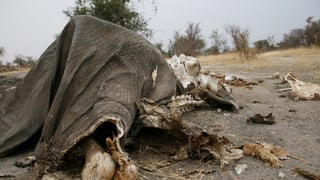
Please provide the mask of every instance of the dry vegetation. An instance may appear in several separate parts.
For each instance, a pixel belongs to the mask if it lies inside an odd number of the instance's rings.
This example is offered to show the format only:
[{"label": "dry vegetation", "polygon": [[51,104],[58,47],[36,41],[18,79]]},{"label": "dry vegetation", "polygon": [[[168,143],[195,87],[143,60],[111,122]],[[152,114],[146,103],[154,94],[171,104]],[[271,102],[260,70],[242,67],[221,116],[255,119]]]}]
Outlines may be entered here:
[{"label": "dry vegetation", "polygon": [[30,70],[32,68],[28,67],[24,67],[8,66],[0,66],[0,75],[4,75],[13,74],[19,72],[26,72]]},{"label": "dry vegetation", "polygon": [[303,80],[314,82],[320,82],[320,47],[312,47],[310,48],[300,48],[284,50],[279,50],[258,54],[253,58],[249,60],[245,60],[240,58],[238,53],[231,53],[218,55],[206,56],[199,56],[198,58],[201,63],[207,67],[214,69],[215,71],[228,72],[236,72],[259,73],[267,73],[272,75],[273,73],[278,72],[283,74],[288,72],[292,72],[299,77],[303,77]]}]

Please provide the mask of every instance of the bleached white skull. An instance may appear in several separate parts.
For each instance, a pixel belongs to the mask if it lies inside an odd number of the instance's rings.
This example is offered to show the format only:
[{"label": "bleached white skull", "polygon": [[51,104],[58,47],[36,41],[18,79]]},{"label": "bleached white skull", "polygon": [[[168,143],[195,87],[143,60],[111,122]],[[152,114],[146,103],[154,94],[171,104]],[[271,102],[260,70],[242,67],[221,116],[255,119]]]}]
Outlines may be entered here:
[{"label": "bleached white skull", "polygon": [[197,59],[193,57],[189,56],[184,56],[186,55],[182,54],[178,57],[176,55],[171,58],[168,62],[168,63],[173,70],[175,75],[180,81],[182,84],[184,88],[186,88],[190,85],[194,84],[196,87],[198,84],[198,82],[197,77],[201,69],[200,65]]},{"label": "bleached white skull", "polygon": [[186,56],[182,54],[178,57],[174,55],[168,62],[173,71],[175,75],[179,80],[187,91],[194,88],[206,93],[210,96],[211,99],[218,101],[223,104],[227,104],[232,105],[238,111],[239,107],[235,101],[232,96],[232,88],[225,83],[225,75],[218,75],[213,72],[208,71],[206,72],[201,71],[201,67],[199,61],[195,58],[190,56]]}]

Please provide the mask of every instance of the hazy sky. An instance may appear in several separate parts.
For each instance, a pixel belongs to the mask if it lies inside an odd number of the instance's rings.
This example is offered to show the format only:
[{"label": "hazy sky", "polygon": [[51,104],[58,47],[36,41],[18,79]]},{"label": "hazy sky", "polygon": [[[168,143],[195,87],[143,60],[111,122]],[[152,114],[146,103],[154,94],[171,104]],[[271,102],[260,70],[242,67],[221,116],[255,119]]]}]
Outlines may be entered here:
[{"label": "hazy sky", "polygon": [[[207,45],[210,45],[209,38],[213,29],[217,29],[221,33],[225,33],[224,28],[225,24],[235,24],[250,30],[250,42],[261,40],[273,35],[277,41],[281,40],[284,33],[288,33],[291,29],[304,27],[307,16],[313,16],[318,20],[320,17],[320,0],[161,0],[155,1],[155,5],[151,4],[153,0],[143,0],[143,3],[136,4],[136,8],[140,11],[149,22],[149,26],[156,31],[152,42],[162,42],[166,48],[169,41],[173,36],[174,31],[179,30],[182,34],[187,26],[187,22],[199,23],[202,30],[202,35],[207,41]],[[75,0],[0,0],[0,47],[4,47],[6,51],[5,57],[1,59],[7,61],[12,61],[15,55],[21,55],[39,57],[42,53],[54,39],[55,35],[61,32],[68,19],[62,12],[64,10],[74,5]],[[156,5],[158,11],[153,10]]]}]

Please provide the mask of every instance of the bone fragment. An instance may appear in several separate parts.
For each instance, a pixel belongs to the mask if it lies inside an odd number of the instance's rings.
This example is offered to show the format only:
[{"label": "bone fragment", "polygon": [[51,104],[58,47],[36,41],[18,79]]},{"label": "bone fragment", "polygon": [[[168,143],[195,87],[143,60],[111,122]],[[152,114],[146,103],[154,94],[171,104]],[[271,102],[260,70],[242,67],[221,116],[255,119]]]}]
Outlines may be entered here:
[{"label": "bone fragment", "polygon": [[114,176],[114,180],[134,180],[138,178],[138,168],[132,163],[127,155],[124,151],[122,151],[119,140],[118,138],[114,138],[113,141],[110,137],[106,138],[106,143],[110,150],[110,152],[117,165],[116,171]]},{"label": "bone fragment", "polygon": [[299,168],[294,168],[294,171],[306,178],[308,179],[319,180],[320,180],[320,174],[318,174],[318,175],[306,170]]},{"label": "bone fragment", "polygon": [[280,159],[274,154],[272,153],[270,148],[262,145],[260,144],[252,143],[248,143],[243,146],[243,153],[244,155],[257,157],[264,161],[266,163],[270,164],[272,167],[279,168],[283,165],[280,164]]},{"label": "bone fragment", "polygon": [[82,145],[82,149],[85,155],[85,159],[86,159],[84,167],[81,174],[83,180],[94,180],[98,179],[103,180],[107,180],[112,179],[115,173],[116,167],[116,165],[110,154],[106,152],[104,152],[103,148],[91,137],[87,137],[89,138],[84,139],[81,145]]},{"label": "bone fragment", "polygon": [[282,88],[284,89],[279,89],[278,92],[291,91],[293,89],[291,88]]},{"label": "bone fragment", "polygon": [[236,173],[239,175],[243,173],[248,167],[247,164],[239,164],[237,165],[236,165],[234,169],[235,169]]}]

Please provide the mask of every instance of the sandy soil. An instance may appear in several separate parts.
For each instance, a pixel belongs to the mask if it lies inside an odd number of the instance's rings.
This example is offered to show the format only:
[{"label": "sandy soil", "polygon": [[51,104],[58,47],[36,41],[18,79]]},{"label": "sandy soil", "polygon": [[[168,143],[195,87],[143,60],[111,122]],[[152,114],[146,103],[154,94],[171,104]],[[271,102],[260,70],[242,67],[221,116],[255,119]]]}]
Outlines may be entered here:
[{"label": "sandy soil", "polygon": [[[203,109],[188,113],[183,116],[183,120],[194,122],[202,126],[207,129],[211,129],[226,137],[236,146],[240,146],[248,142],[254,142],[258,140],[280,146],[288,150],[291,155],[299,159],[290,158],[281,162],[282,168],[274,168],[258,159],[253,157],[244,156],[239,161],[233,161],[223,170],[219,167],[219,163],[211,158],[191,158],[177,162],[171,162],[169,153],[164,153],[155,146],[155,142],[149,145],[140,143],[140,148],[128,150],[130,155],[140,169],[139,174],[139,179],[231,179],[244,179],[248,180],[263,179],[279,179],[279,173],[285,173],[285,179],[304,179],[304,177],[293,172],[293,168],[299,167],[320,175],[320,101],[295,101],[289,98],[287,92],[277,93],[278,88],[288,87],[288,85],[280,84],[280,80],[266,79],[274,72],[255,73],[233,72],[228,72],[240,77],[244,77],[247,81],[262,82],[255,86],[247,87],[233,87],[234,97],[243,108],[237,113],[228,111],[213,109]],[[27,179],[32,177],[27,168],[18,168],[13,165],[16,160],[33,154],[30,148],[14,155],[0,159],[0,179]],[[249,124],[245,121],[250,117],[258,113],[265,115],[273,113],[276,123],[272,125],[258,124]],[[171,137],[167,137],[162,133],[157,134],[155,130],[148,139],[159,138],[158,142],[163,145]],[[0,78],[0,88],[9,85],[13,85],[13,81],[9,80],[18,77],[12,75]],[[238,175],[234,170],[235,166],[241,164],[245,164],[249,167],[242,174]],[[79,169],[73,171],[73,179],[79,179]],[[210,70],[215,71],[213,67],[208,67]]]}]

